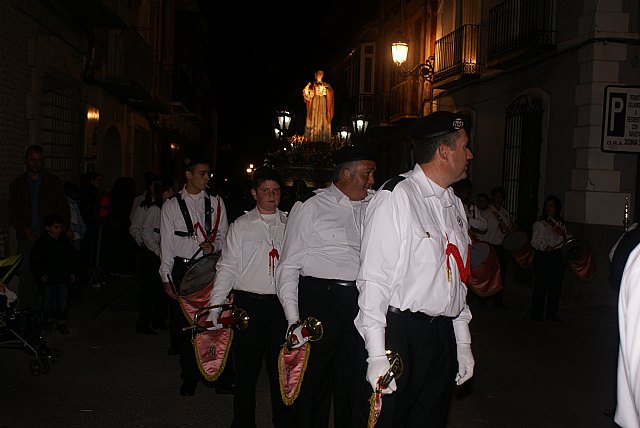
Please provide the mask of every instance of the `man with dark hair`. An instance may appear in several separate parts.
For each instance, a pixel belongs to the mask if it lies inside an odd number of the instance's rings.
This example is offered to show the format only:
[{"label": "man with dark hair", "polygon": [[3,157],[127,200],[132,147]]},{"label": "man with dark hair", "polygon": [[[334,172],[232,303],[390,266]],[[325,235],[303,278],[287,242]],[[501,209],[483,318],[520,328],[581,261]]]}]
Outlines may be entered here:
[{"label": "man with dark hair", "polygon": [[345,146],[334,153],[335,166],[332,184],[327,188],[316,190],[304,201],[297,201],[291,211],[287,224],[276,284],[277,292],[290,328],[298,322],[312,316],[318,319],[324,325],[324,334],[321,340],[313,343],[300,392],[294,404],[298,427],[328,427],[332,396],[335,427],[352,427],[352,417],[357,417],[354,389],[362,363],[363,344],[353,323],[358,309],[357,303],[358,293],[355,282],[359,265],[361,225],[372,191],[376,166],[374,154],[362,146]]},{"label": "man with dark hair", "polygon": [[[394,427],[445,426],[454,384],[460,385],[473,376],[474,361],[470,346],[471,338],[468,325],[472,315],[466,303],[467,283],[470,278],[469,248],[471,243],[463,204],[449,186],[467,176],[467,163],[474,157],[468,147],[467,118],[459,113],[439,111],[418,120],[412,128],[416,166],[412,170],[389,180],[376,192],[367,211],[362,239],[361,264],[357,282],[359,293],[359,312],[354,322],[365,342],[368,354],[366,378],[373,391],[381,390],[383,398],[377,427]],[[405,373],[385,386],[377,383],[391,368],[385,350],[397,352],[404,363]]]},{"label": "man with dark hair", "polygon": [[18,291],[19,303],[26,310],[38,308],[38,295],[30,268],[30,254],[32,246],[38,236],[45,232],[42,218],[49,213],[58,212],[63,216],[63,228],[68,227],[70,218],[69,204],[64,189],[62,181],[55,175],[46,171],[44,167],[45,161],[45,154],[43,148],[38,145],[30,145],[25,153],[26,172],[15,178],[9,185],[9,199],[8,204],[10,221],[15,230],[18,244],[18,250],[23,256],[23,261],[20,272],[20,283]]},{"label": "man with dark hair", "polygon": [[[162,207],[160,232],[161,262],[159,271],[167,294],[174,299],[170,304],[170,327],[180,330],[189,324],[181,309],[175,293],[174,286],[179,287],[180,282],[189,265],[189,260],[197,261],[204,256],[219,252],[223,247],[228,229],[228,223],[225,205],[220,197],[211,195],[207,192],[210,164],[208,160],[203,158],[186,158],[183,163],[184,176],[186,182],[181,191],[167,200]],[[182,383],[179,393],[184,396],[193,396],[197,384],[201,377],[190,338],[190,334],[183,333],[179,342],[179,351]]]},{"label": "man with dark hair", "polygon": [[[229,292],[233,293],[233,301],[236,306],[247,311],[251,318],[248,328],[233,337],[233,350],[235,362],[235,382],[233,427],[255,427],[256,384],[264,360],[266,364],[270,388],[272,420],[275,427],[288,428],[294,426],[292,409],[284,405],[280,392],[277,358],[283,341],[282,334],[287,325],[284,313],[276,294],[275,272],[278,268],[279,258],[285,231],[286,215],[278,209],[281,197],[282,185],[280,177],[273,169],[264,166],[256,169],[252,177],[251,194],[256,203],[254,209],[237,218],[231,225],[219,260],[216,266],[216,276],[209,304],[218,306],[226,302]],[[208,319],[217,325],[222,308],[211,310]]]}]

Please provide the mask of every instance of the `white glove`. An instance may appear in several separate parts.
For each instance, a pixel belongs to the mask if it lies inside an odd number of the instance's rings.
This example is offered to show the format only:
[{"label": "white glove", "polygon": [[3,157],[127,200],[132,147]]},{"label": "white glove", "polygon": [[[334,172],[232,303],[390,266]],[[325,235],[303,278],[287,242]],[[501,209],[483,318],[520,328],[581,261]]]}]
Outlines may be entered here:
[{"label": "white glove", "polygon": [[[302,331],[303,327],[302,324],[297,322],[289,322],[286,335],[285,336],[285,340],[289,341],[289,336],[290,336],[289,332],[291,332],[291,336],[293,345],[290,349],[296,349],[300,347],[309,340],[308,337],[304,337]],[[295,327],[294,326],[295,324],[299,324]]]},{"label": "white glove", "polygon": [[218,321],[222,311],[222,308],[213,308],[209,310],[209,315],[208,315],[206,320],[212,323],[214,325],[212,326],[207,328],[207,330],[218,330],[222,328],[224,327],[218,322]]},{"label": "white glove", "polygon": [[[389,359],[385,355],[381,356],[367,358],[368,367],[367,368],[366,378],[372,387],[373,391],[376,391],[378,380],[387,373],[390,367]],[[395,378],[393,378],[387,387],[382,390],[382,394],[390,394],[396,391],[397,389]]]},{"label": "white glove", "polygon": [[471,349],[470,344],[458,344],[457,347],[458,373],[456,375],[455,380],[457,385],[461,385],[472,377],[473,375],[475,363],[473,355]]}]

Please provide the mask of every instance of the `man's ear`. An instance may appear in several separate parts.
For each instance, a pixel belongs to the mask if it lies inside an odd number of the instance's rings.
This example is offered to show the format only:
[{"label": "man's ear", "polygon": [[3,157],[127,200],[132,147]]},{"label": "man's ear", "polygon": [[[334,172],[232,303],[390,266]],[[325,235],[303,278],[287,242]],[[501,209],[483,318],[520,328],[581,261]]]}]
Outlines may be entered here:
[{"label": "man's ear", "polygon": [[448,146],[444,144],[441,144],[438,148],[438,154],[442,160],[448,160],[449,154]]},{"label": "man's ear", "polygon": [[340,175],[342,180],[349,180],[351,177],[351,173],[349,168],[344,168],[341,172],[341,174]]}]

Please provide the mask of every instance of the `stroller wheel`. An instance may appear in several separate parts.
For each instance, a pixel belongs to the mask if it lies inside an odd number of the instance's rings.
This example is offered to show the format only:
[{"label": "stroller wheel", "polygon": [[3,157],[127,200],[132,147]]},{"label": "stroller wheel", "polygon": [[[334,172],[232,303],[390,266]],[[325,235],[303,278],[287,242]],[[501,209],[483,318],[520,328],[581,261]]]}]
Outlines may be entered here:
[{"label": "stroller wheel", "polygon": [[39,376],[42,370],[41,362],[36,359],[34,359],[30,361],[29,365],[29,369],[30,373],[34,376]]},{"label": "stroller wheel", "polygon": [[48,358],[46,357],[40,357],[39,360],[41,367],[41,372],[46,375],[50,373],[52,367],[50,362]]},{"label": "stroller wheel", "polygon": [[60,362],[62,358],[61,353],[59,349],[55,347],[50,347],[49,350],[48,356],[51,362],[54,363],[58,363]]}]

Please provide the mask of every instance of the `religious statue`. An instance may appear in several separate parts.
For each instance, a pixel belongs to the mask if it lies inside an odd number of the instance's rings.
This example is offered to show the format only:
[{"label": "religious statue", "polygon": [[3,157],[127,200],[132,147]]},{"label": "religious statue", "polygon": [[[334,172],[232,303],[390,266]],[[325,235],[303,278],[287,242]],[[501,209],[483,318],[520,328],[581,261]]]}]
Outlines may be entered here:
[{"label": "religious statue", "polygon": [[318,70],[315,74],[315,81],[307,83],[303,91],[303,95],[306,105],[307,110],[304,136],[308,141],[315,142],[320,141],[329,143],[331,138],[331,122],[334,112],[334,95],[333,90],[329,84],[323,81],[323,70]]}]

